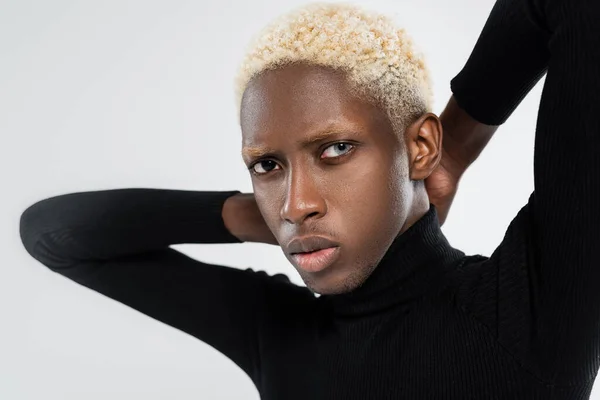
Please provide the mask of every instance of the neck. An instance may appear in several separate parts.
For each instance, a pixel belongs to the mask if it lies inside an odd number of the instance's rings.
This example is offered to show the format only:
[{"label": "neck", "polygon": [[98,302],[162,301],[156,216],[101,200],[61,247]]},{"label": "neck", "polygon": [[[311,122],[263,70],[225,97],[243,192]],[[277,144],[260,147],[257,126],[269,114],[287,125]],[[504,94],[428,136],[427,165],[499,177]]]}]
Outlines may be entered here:
[{"label": "neck", "polygon": [[452,271],[458,261],[464,257],[464,253],[453,248],[441,232],[435,207],[431,205],[427,212],[405,231],[396,238],[388,250],[385,256],[362,286],[350,292],[333,295],[321,295],[317,301],[336,315],[356,316],[376,315],[392,308],[396,305],[409,302],[437,291],[447,283],[446,274]]}]

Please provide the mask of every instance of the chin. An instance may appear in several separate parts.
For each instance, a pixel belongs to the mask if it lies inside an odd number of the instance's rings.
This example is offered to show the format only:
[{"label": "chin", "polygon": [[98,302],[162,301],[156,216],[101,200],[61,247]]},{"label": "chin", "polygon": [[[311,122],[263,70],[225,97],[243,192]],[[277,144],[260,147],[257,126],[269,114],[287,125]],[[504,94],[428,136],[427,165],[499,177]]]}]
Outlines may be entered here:
[{"label": "chin", "polygon": [[302,278],[307,287],[312,292],[321,295],[332,295],[348,293],[356,289],[362,285],[367,277],[352,275],[346,276],[340,281],[334,282],[329,282],[326,278],[322,279],[316,278],[313,276],[310,277],[302,276]]}]

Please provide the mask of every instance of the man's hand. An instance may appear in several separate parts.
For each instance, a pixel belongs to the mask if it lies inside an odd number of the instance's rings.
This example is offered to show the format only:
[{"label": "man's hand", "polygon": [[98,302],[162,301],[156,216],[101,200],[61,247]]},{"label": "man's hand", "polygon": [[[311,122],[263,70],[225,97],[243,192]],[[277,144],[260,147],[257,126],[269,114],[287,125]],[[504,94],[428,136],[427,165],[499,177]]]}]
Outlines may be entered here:
[{"label": "man's hand", "polygon": [[228,198],[223,205],[222,216],[227,229],[242,242],[257,242],[278,245],[276,238],[268,227],[258,207],[253,193],[239,193]]},{"label": "man's hand", "polygon": [[460,108],[455,98],[452,95],[440,117],[443,129],[442,144],[442,156],[439,165],[425,181],[425,185],[429,196],[430,202],[435,205],[438,211],[438,218],[441,226],[445,221],[451,205],[456,194],[461,177],[466,170],[478,157],[499,126],[486,125],[477,121]]},{"label": "man's hand", "polygon": [[425,186],[431,203],[435,205],[438,213],[438,218],[440,226],[444,224],[457,191],[460,178],[460,174],[455,173],[445,165],[448,164],[448,160],[444,160],[445,155],[443,154],[439,165],[425,181]]}]

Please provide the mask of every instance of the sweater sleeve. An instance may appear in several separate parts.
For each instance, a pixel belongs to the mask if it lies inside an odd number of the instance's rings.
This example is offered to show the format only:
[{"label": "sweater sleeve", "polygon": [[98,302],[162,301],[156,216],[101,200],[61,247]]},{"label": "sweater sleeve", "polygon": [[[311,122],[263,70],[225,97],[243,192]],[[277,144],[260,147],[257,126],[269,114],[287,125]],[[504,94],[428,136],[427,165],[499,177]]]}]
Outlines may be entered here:
[{"label": "sweater sleeve", "polygon": [[600,355],[600,262],[596,252],[600,247],[600,85],[600,28],[600,2],[588,0],[498,0],[495,5],[466,65],[450,84],[458,104],[474,118],[483,123],[497,125],[504,122],[543,74],[547,72],[537,120],[534,157],[534,190],[527,203],[510,224],[502,242],[489,259],[465,267],[472,279],[468,279],[458,293],[458,301],[471,313],[486,324],[497,340],[537,377],[551,384],[572,385],[593,380],[598,372]]},{"label": "sweater sleeve", "polygon": [[21,238],[26,250],[37,260],[52,270],[78,283],[204,341],[229,358],[248,374],[258,388],[260,371],[259,343],[261,339],[261,329],[270,304],[275,304],[269,293],[278,293],[279,301],[285,301],[280,297],[286,293],[306,294],[301,287],[292,284],[285,274],[269,275],[265,272],[210,264],[195,260],[169,247],[173,244],[194,243],[240,243],[224,226],[221,212],[224,201],[236,192],[205,192],[153,189],[117,189],[65,194],[37,202],[23,212],[20,223]]}]

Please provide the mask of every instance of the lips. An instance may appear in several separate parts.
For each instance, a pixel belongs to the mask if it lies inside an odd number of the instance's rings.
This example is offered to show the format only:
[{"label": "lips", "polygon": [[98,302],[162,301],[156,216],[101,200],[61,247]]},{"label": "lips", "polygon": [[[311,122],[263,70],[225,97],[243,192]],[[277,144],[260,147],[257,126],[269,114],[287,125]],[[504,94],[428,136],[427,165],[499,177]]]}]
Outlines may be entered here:
[{"label": "lips", "polygon": [[334,263],[340,256],[340,244],[336,242],[321,236],[308,236],[293,239],[287,246],[287,251],[298,266],[300,268],[307,272],[314,273],[324,270]]},{"label": "lips", "polygon": [[339,247],[339,243],[336,242],[321,236],[308,236],[304,237],[295,238],[289,242],[287,246],[287,250],[289,254],[293,255],[299,253],[307,253],[317,251],[323,249],[335,247]]},{"label": "lips", "polygon": [[340,247],[332,247],[308,253],[297,253],[292,255],[292,257],[298,266],[300,268],[306,272],[311,273],[316,273],[324,270],[333,264],[340,256]]}]

